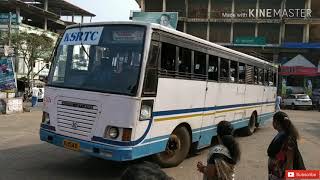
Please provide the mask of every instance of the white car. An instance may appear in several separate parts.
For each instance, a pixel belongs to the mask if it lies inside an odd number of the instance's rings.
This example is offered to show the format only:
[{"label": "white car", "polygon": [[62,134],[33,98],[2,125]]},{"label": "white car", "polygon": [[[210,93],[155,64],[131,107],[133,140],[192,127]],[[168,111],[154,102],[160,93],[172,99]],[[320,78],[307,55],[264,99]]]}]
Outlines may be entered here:
[{"label": "white car", "polygon": [[312,101],[310,97],[308,95],[304,94],[292,94],[287,97],[288,98],[283,99],[283,106],[287,107],[291,107],[291,109],[296,109],[298,107],[302,107],[310,109],[312,109]]}]

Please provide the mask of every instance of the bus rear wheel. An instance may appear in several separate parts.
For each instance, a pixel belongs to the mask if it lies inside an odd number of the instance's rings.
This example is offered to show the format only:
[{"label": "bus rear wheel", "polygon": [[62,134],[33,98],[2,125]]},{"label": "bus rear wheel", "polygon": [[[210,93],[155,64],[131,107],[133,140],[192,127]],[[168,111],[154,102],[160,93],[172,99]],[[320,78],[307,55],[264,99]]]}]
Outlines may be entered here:
[{"label": "bus rear wheel", "polygon": [[189,152],[191,145],[191,139],[190,135],[188,131],[185,127],[179,127],[170,135],[165,151],[154,155],[154,159],[162,168],[174,167],[180,164],[187,156]]}]

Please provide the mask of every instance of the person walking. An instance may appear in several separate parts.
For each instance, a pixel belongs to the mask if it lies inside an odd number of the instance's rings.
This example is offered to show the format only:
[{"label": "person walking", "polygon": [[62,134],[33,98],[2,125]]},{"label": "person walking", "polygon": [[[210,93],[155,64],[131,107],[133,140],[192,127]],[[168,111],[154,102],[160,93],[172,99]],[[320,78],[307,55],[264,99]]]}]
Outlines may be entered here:
[{"label": "person walking", "polygon": [[226,121],[222,121],[218,124],[217,128],[218,140],[219,144],[214,146],[209,152],[207,160],[207,164],[206,166],[201,162],[197,162],[197,167],[198,171],[204,175],[203,180],[234,180],[235,176],[235,165],[239,162],[241,153],[240,150],[239,145],[235,139],[232,135],[233,131],[233,128],[230,122]]},{"label": "person walking", "polygon": [[275,108],[276,112],[277,112],[281,110],[281,106],[282,100],[281,96],[278,94],[278,96],[276,98],[276,103],[275,101],[276,105]]},{"label": "person walking", "polygon": [[299,138],[299,134],[297,130],[291,121],[286,113],[279,111],[273,117],[273,125],[274,129],[278,131],[278,133],[274,138],[270,144],[267,151],[269,159],[268,162],[268,176],[269,180],[285,180],[285,170],[290,170],[294,169],[297,170],[301,170],[305,169],[304,163],[301,155],[299,151],[297,141]]},{"label": "person walking", "polygon": [[39,89],[37,87],[33,87],[35,88],[32,88],[32,107],[36,106],[38,101],[39,93]]}]

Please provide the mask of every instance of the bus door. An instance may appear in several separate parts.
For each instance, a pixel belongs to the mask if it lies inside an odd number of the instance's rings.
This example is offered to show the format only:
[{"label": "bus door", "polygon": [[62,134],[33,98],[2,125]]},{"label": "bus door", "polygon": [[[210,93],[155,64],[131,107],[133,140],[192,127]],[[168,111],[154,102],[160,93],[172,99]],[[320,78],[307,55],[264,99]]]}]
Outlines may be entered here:
[{"label": "bus door", "polygon": [[209,67],[208,68],[208,79],[205,92],[204,107],[204,111],[202,121],[200,137],[198,147],[200,148],[205,147],[210,145],[212,137],[216,135],[215,118],[216,109],[215,109],[217,105],[217,99],[218,95],[219,85],[217,82],[210,80],[216,80],[214,79],[218,74],[218,65],[214,63],[217,61],[213,58],[215,57],[209,57],[211,58],[207,58]]},{"label": "bus door", "polygon": [[263,90],[262,101],[261,101],[263,104],[261,106],[261,114],[264,114],[266,111],[266,106],[264,104],[266,102],[268,101],[268,95],[269,97],[268,90],[268,89],[266,85],[268,84],[268,77],[267,70],[264,70],[263,86]]},{"label": "bus door", "polygon": [[[259,68],[258,71],[258,80],[259,90],[257,92],[259,93],[257,97],[257,102],[260,103],[265,102],[265,94],[266,90],[264,86],[264,74],[263,69]],[[260,105],[258,109],[259,110],[258,115],[261,115],[263,112],[263,105]]]}]

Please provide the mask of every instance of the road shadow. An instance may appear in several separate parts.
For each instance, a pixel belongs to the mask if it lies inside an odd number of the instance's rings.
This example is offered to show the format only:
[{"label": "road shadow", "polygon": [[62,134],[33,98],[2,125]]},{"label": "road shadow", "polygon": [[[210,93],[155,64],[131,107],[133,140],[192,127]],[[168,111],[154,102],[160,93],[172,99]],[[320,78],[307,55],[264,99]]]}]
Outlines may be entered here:
[{"label": "road shadow", "polygon": [[42,180],[46,179],[50,180],[77,179],[75,180],[88,179],[97,179],[95,180],[104,179],[117,180],[128,166],[138,163],[147,159],[141,159],[141,160],[122,163],[109,161],[87,156],[77,152],[74,152],[60,148],[47,144],[38,144],[36,145],[32,145],[4,150],[0,150],[0,180],[4,179],[8,180],[13,179],[23,179]]}]

